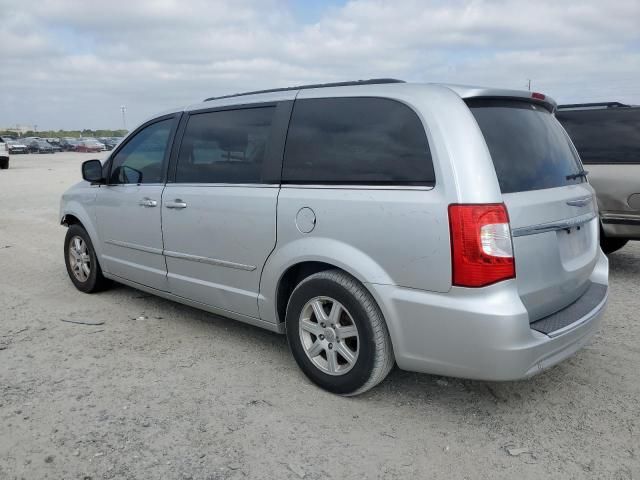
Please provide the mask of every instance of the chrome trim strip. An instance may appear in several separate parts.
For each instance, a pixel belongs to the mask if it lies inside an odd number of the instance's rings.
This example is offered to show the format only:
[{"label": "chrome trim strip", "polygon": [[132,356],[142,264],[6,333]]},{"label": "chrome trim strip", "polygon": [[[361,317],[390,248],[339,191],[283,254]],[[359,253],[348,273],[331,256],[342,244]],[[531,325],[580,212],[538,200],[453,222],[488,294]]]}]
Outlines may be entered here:
[{"label": "chrome trim strip", "polygon": [[120,241],[114,240],[105,240],[105,243],[108,244],[126,248],[128,248],[148,253],[162,255],[163,251],[162,249],[144,246],[127,242]]},{"label": "chrome trim strip", "polygon": [[548,232],[553,231],[569,229],[586,223],[597,217],[596,212],[591,212],[579,216],[564,220],[529,226],[516,228],[512,230],[512,236],[517,237]]},{"label": "chrome trim strip", "polygon": [[166,184],[160,183],[127,183],[125,184],[100,184],[100,186],[105,187],[130,187],[128,188],[137,187],[154,187],[163,186]]},{"label": "chrome trim strip", "polygon": [[247,271],[252,271],[256,270],[256,266],[242,264],[234,262],[199,256],[177,252],[164,250],[164,255],[168,257],[175,258],[202,263],[218,266]]},{"label": "chrome trim strip", "polygon": [[256,270],[256,266],[249,265],[233,262],[211,258],[164,250],[156,248],[143,246],[127,242],[112,240],[106,240],[105,243],[121,247],[128,248],[148,253],[156,254],[201,263],[247,271],[252,271]]},{"label": "chrome trim strip", "polygon": [[338,184],[334,185],[328,184],[283,184],[280,186],[284,189],[338,189],[361,190],[407,190],[428,191],[433,190],[436,186],[414,186],[408,185],[404,186],[400,185],[356,185]]},{"label": "chrome trim strip", "polygon": [[604,213],[600,215],[603,223],[634,225],[640,225],[640,214],[636,213],[632,213],[626,214],[623,213],[619,214],[612,214]]},{"label": "chrome trim strip", "polygon": [[257,183],[189,183],[172,182],[166,184],[166,188],[180,188],[184,187],[195,188],[214,187],[237,188],[280,188],[280,185],[276,183],[273,184]]}]

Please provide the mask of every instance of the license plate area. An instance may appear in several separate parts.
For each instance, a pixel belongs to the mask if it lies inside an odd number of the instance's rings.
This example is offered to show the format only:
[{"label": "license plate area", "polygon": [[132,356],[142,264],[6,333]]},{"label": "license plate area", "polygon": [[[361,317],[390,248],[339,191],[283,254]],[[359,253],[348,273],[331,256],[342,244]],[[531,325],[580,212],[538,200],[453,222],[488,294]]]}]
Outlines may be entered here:
[{"label": "license plate area", "polygon": [[589,263],[593,260],[595,252],[594,252],[597,236],[594,225],[594,220],[585,224],[572,226],[565,228],[556,231],[556,235],[560,258],[566,270],[571,271],[580,268]]}]

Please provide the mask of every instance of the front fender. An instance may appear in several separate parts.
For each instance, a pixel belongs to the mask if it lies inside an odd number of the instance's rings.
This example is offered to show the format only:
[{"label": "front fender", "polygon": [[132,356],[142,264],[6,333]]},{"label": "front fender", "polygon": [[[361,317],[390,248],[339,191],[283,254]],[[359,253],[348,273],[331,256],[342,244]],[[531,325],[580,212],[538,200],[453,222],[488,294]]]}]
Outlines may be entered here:
[{"label": "front fender", "polygon": [[273,323],[279,323],[276,301],[278,285],[285,272],[291,267],[297,264],[310,261],[327,263],[345,271],[363,283],[392,284],[392,279],[384,269],[371,257],[353,246],[334,239],[318,237],[303,237],[290,242],[282,246],[278,245],[265,264],[260,281],[260,294],[258,298],[258,305],[261,319]]},{"label": "front fender", "polygon": [[95,250],[98,258],[101,258],[101,245],[99,241],[95,211],[95,205],[99,186],[90,186],[85,181],[67,190],[62,196],[60,206],[59,219],[61,224],[65,224],[67,217],[72,216],[77,218],[88,233]]}]

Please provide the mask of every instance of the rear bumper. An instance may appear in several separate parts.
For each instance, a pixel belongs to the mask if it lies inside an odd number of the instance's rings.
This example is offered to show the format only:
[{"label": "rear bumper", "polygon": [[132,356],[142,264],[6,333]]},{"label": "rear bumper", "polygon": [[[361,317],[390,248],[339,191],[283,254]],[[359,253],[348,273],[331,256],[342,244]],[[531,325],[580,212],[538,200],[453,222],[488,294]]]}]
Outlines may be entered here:
[{"label": "rear bumper", "polygon": [[[523,379],[536,374],[568,358],[585,345],[597,330],[606,305],[607,295],[592,309],[566,326],[555,337],[531,329],[528,314],[518,295],[515,281],[507,281],[481,289],[452,288],[446,295],[386,285],[369,285],[385,315],[391,336],[398,366],[406,370],[475,379],[498,381]],[[608,281],[608,261],[601,252],[600,257],[591,277],[592,282],[606,286]]]}]

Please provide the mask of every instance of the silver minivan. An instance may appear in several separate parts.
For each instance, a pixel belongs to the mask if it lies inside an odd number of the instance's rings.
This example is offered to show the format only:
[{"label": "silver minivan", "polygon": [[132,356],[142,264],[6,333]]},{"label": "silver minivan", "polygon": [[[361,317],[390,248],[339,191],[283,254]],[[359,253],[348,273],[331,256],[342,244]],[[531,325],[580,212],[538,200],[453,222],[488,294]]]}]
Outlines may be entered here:
[{"label": "silver minivan", "polygon": [[540,93],[448,85],[416,84],[385,79],[289,88],[220,97],[154,117],[130,133],[103,163],[93,160],[83,163],[83,180],[62,196],[60,219],[68,228],[64,247],[66,267],[72,282],[81,292],[97,292],[113,281],[286,335],[294,358],[308,378],[329,391],[348,396],[364,392],[383,380],[395,363],[404,370],[477,379],[511,380],[529,377],[565,359],[582,347],[596,330],[608,296],[608,261],[599,247],[598,211],[595,197],[573,144],[554,116],[555,102]]}]

